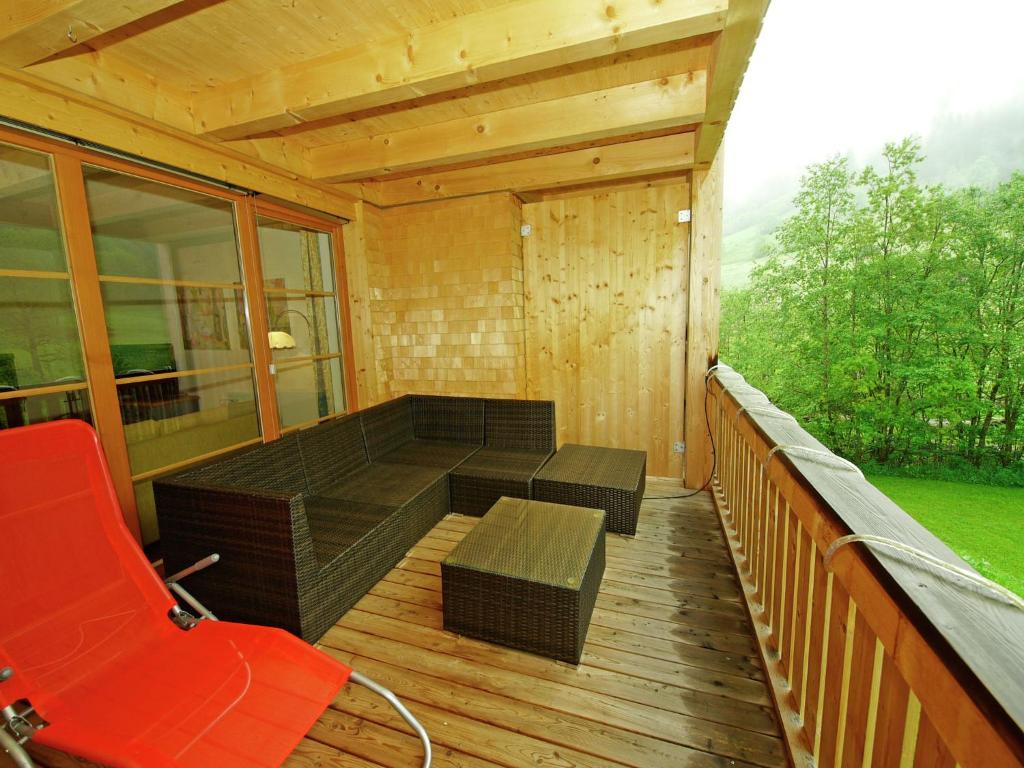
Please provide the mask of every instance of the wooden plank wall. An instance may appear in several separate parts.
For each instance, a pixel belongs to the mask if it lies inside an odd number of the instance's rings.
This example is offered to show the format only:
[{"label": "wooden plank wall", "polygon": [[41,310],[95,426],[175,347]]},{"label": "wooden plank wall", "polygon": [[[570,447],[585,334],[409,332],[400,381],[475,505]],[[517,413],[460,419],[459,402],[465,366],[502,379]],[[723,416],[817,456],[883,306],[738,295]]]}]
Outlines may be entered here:
[{"label": "wooden plank wall", "polygon": [[677,223],[677,211],[690,208],[689,182],[555,198],[523,206],[523,222],[532,226],[532,235],[523,238],[526,299],[527,396],[556,399],[559,444],[574,442],[648,450],[648,474],[682,477],[683,456],[672,451],[674,441],[684,441],[685,355],[689,261],[689,225]]},{"label": "wooden plank wall", "polygon": [[378,398],[385,399],[411,392],[503,397],[525,397],[525,364],[522,251],[519,233],[521,210],[517,199],[509,193],[497,193],[456,200],[386,209],[379,214],[378,249],[368,249],[368,272],[373,339],[378,368]]}]

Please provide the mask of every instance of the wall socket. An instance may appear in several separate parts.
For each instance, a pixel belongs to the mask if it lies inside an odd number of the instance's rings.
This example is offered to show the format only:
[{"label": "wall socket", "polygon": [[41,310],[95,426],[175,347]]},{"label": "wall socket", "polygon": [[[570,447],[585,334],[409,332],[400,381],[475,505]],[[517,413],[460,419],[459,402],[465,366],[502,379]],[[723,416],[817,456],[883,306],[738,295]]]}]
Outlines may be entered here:
[{"label": "wall socket", "polygon": [[673,452],[677,454],[683,454],[685,451],[685,443],[681,441],[677,441],[673,443]]}]

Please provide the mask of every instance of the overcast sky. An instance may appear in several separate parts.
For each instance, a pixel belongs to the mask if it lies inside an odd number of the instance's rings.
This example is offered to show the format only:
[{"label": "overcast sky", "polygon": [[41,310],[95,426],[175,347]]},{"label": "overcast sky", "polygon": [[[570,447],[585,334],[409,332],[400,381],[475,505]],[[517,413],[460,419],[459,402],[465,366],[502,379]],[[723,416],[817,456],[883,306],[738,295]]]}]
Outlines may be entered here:
[{"label": "overcast sky", "polygon": [[726,211],[774,180],[839,152],[865,156],[889,142],[913,133],[924,135],[936,116],[946,113],[972,113],[1024,95],[1024,0],[772,0],[726,133]]}]

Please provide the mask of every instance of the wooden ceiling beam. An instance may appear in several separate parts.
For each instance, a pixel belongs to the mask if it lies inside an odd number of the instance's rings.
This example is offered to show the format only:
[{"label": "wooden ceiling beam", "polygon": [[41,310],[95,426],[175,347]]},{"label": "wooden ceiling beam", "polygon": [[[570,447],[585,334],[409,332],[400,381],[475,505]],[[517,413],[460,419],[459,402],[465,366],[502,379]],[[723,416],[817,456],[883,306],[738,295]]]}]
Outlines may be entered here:
[{"label": "wooden ceiling beam", "polygon": [[681,173],[692,168],[694,160],[694,133],[683,133],[537,157],[489,164],[456,170],[424,174],[378,182],[378,204],[388,206],[507,190],[519,193],[542,189],[551,189],[600,182],[605,182],[663,173]]},{"label": "wooden ceiling beam", "polygon": [[770,0],[730,0],[725,28],[712,45],[707,107],[704,124],[697,131],[696,163],[704,168],[709,168],[717,153],[723,137],[728,119],[731,114]]},{"label": "wooden ceiling beam", "polygon": [[348,181],[436,166],[514,154],[520,152],[582,143],[600,139],[697,124],[704,118],[707,71],[699,71],[547,101],[528,104],[499,111],[315,148],[309,151],[308,163],[311,178],[323,181]]},{"label": "wooden ceiling beam", "polygon": [[357,111],[375,108],[478,83],[494,81],[570,63],[722,30],[729,0],[691,0],[671,2],[644,0],[522,0],[499,7],[462,16],[386,41],[364,45],[213,88],[195,97],[196,133],[223,139],[234,139]]},{"label": "wooden ceiling beam", "polygon": [[311,182],[305,177],[223,146],[210,143],[184,132],[23,72],[0,68],[0,102],[7,117],[77,137],[188,171],[288,200],[301,205],[350,219],[355,215],[355,199],[332,186]]},{"label": "wooden ceiling beam", "polygon": [[102,34],[108,33],[158,11],[179,4],[181,0],[57,0],[18,0],[6,4],[0,16],[0,64],[16,69],[24,67],[61,53]]}]

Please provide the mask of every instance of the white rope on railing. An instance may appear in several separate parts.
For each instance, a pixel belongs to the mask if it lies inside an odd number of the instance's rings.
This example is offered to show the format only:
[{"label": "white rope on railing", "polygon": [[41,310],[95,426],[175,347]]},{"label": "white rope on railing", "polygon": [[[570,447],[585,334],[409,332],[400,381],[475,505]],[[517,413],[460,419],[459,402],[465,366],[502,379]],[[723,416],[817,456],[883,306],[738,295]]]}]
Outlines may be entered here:
[{"label": "white rope on railing", "polygon": [[808,454],[803,457],[813,461],[817,459],[824,464],[820,459],[825,458],[855,472],[864,480],[863,472],[856,464],[829,451],[819,449],[809,446],[804,446],[792,444],[778,444],[769,450],[764,463],[766,467],[777,452],[790,453],[794,452]]},{"label": "white rope on railing", "polygon": [[742,412],[787,420],[798,424],[796,417],[773,406],[768,407],[751,405],[741,405],[736,412],[737,419]]},{"label": "white rope on railing", "polygon": [[1024,599],[1002,586],[978,574],[947,562],[925,551],[890,538],[867,534],[852,534],[838,538],[832,542],[824,554],[823,562],[826,569],[830,569],[831,563],[837,551],[842,547],[855,542],[862,542],[888,547],[915,557],[939,569],[956,575],[1001,596],[1010,604],[1024,611]]}]

